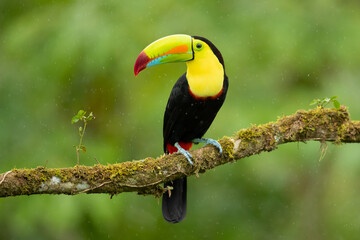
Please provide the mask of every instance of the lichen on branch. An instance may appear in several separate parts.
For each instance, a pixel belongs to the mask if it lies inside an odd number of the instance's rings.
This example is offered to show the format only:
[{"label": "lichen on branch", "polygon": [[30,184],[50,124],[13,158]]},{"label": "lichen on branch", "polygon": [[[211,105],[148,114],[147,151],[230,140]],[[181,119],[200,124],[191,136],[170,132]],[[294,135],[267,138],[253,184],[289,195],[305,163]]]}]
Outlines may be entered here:
[{"label": "lichen on branch", "polygon": [[0,197],[5,197],[21,195],[44,194],[61,194],[74,195],[82,193],[105,193],[113,195],[125,192],[136,192],[143,195],[153,195],[160,197],[165,190],[160,184],[184,176],[197,175],[220,165],[266,151],[271,151],[276,149],[278,145],[293,142],[318,141],[322,142],[329,141],[339,144],[344,143],[360,143],[360,121],[351,121],[346,107],[342,106],[338,109],[324,108],[320,107],[308,111],[300,110],[294,114],[278,118],[277,121],[261,125],[254,125],[247,129],[239,130],[233,137],[224,137],[219,140],[224,152],[220,157],[217,149],[210,145],[190,152],[194,159],[194,165],[190,165],[184,156],[178,154],[166,155],[156,158],[149,157],[142,160],[124,162],[115,164],[87,166],[77,166],[69,168],[51,169],[43,167],[39,167],[32,169],[14,169],[0,175]]}]

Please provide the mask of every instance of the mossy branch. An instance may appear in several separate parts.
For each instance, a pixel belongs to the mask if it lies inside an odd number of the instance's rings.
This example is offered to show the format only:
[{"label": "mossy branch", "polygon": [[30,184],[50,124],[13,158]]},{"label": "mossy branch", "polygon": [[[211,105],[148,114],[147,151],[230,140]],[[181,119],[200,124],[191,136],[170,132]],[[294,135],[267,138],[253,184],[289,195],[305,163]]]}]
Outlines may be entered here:
[{"label": "mossy branch", "polygon": [[106,193],[112,195],[124,192],[136,192],[144,195],[151,194],[160,197],[164,190],[161,183],[185,176],[197,175],[217,166],[266,151],[273,151],[278,145],[290,142],[303,142],[313,140],[322,142],[329,141],[337,143],[360,143],[360,121],[350,121],[349,114],[346,107],[342,106],[338,109],[318,108],[307,111],[299,110],[295,114],[279,118],[276,122],[272,122],[262,125],[252,127],[238,131],[233,137],[224,137],[219,140],[223,149],[223,155],[219,156],[218,152],[212,145],[190,152],[194,158],[194,166],[189,165],[186,159],[181,154],[166,155],[156,158],[148,158],[141,160],[109,165],[81,166],[71,168],[51,169],[40,167],[33,169],[14,169],[0,175],[0,197],[37,194],[62,194],[73,195],[81,193]]}]

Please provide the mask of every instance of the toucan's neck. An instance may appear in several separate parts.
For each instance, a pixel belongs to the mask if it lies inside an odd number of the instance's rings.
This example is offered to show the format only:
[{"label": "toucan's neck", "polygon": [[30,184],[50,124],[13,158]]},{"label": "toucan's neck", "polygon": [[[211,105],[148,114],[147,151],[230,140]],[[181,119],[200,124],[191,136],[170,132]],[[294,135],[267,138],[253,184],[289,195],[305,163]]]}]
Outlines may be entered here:
[{"label": "toucan's neck", "polygon": [[224,78],[224,69],[223,65],[219,62],[218,58],[210,51],[208,53],[202,54],[198,56],[195,56],[194,60],[186,62],[187,64],[187,72],[186,76],[191,92],[198,97],[212,97],[217,95],[222,90]]}]

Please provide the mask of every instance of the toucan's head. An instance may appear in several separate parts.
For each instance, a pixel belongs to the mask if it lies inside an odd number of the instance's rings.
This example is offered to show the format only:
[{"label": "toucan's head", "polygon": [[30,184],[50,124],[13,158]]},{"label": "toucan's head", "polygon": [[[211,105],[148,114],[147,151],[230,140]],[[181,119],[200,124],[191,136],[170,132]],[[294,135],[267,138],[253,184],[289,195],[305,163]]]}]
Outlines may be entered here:
[{"label": "toucan's head", "polygon": [[160,39],[152,43],[145,48],[140,54],[137,59],[135,63],[134,70],[135,75],[136,75],[145,68],[159,64],[165,63],[176,62],[184,62],[191,61],[195,59],[199,60],[207,58],[210,55],[215,55],[220,63],[224,66],[224,62],[220,52],[210,41],[205,38],[196,36],[192,36],[181,34],[177,34],[175,35],[171,35]]}]

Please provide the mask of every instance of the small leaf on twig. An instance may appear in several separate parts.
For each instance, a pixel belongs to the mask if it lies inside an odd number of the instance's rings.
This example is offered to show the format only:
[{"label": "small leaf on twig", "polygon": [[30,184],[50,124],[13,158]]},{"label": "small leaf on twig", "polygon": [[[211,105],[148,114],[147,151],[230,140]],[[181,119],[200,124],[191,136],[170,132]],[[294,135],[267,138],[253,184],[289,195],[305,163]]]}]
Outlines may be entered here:
[{"label": "small leaf on twig", "polygon": [[336,109],[340,109],[340,104],[337,100],[333,100],[333,104]]},{"label": "small leaf on twig", "polygon": [[73,117],[71,123],[72,121],[72,124],[76,123],[83,118],[86,113],[87,112],[83,110],[79,110],[79,112]]},{"label": "small leaf on twig", "polygon": [[333,96],[329,98],[327,97],[326,97],[322,99],[315,99],[309,104],[312,105],[317,105],[317,106],[322,108],[324,107],[331,102],[332,102],[334,106],[336,109],[340,109],[340,103],[336,100],[337,96]]}]

